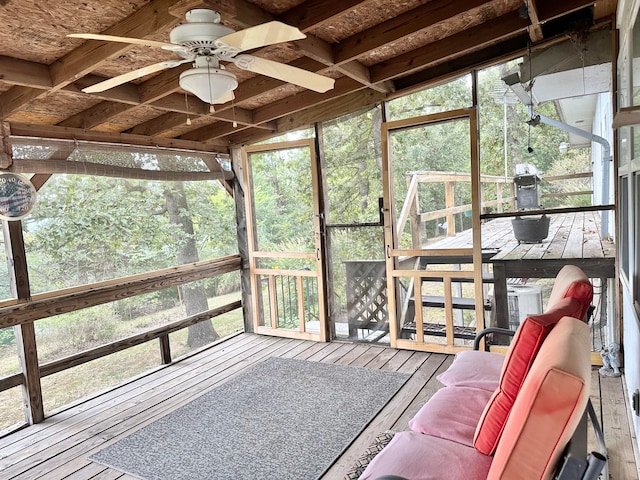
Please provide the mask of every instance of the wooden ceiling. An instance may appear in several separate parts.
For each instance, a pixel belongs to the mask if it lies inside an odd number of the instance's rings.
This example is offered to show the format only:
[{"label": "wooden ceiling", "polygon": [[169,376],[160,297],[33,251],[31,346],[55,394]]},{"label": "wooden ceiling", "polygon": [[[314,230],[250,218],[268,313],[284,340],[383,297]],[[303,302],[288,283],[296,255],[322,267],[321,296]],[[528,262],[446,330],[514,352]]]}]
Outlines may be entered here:
[{"label": "wooden ceiling", "polygon": [[[617,1],[559,0],[306,0],[0,0],[0,110],[4,148],[0,152],[0,168],[11,168],[10,141],[12,137],[39,137],[228,152],[230,145],[251,142],[360,109],[380,101],[495,61],[526,52],[529,40],[534,47],[612,20]],[[217,106],[212,114],[208,105],[178,88],[178,76],[191,65],[183,65],[100,93],[86,94],[81,89],[104,79],[163,60],[176,58],[173,53],[149,47],[66,38],[69,33],[97,33],[168,41],[170,29],[183,22],[185,13],[192,8],[209,8],[220,12],[224,24],[237,30],[276,19],[299,28],[308,38],[286,44],[279,44],[249,53],[336,78],[335,88],[322,94],[230,67],[240,83],[233,102]]]}]

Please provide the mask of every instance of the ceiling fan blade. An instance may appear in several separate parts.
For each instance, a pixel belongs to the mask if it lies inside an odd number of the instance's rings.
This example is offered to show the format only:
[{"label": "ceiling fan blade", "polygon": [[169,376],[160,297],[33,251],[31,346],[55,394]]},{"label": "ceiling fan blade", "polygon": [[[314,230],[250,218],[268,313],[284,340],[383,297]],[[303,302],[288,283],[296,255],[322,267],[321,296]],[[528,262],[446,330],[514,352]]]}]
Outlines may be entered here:
[{"label": "ceiling fan blade", "polygon": [[277,21],[273,21],[252,27],[220,37],[216,41],[216,45],[230,46],[238,49],[242,51],[288,41],[299,40],[307,37],[299,29]]},{"label": "ceiling fan blade", "polygon": [[234,63],[240,68],[271,77],[321,93],[328,91],[334,87],[335,80],[331,78],[278,62],[248,55],[242,55],[233,59]]},{"label": "ceiling fan blade", "polygon": [[81,33],[76,33],[74,34],[68,34],[67,37],[95,40],[109,41],[154,47],[172,51],[178,51],[187,50],[182,45],[143,39],[99,34]]},{"label": "ceiling fan blade", "polygon": [[86,93],[92,93],[101,92],[130,81],[162,70],[175,67],[184,63],[192,61],[192,59],[184,59],[186,60],[165,61],[150,65],[106,80],[85,88],[82,91]]}]

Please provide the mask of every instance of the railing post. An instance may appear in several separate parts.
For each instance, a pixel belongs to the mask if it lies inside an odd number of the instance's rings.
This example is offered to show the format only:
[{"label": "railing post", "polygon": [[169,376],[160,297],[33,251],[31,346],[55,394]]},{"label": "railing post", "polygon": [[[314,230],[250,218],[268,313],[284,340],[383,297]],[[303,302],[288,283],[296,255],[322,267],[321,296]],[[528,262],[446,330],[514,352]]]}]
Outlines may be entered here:
[{"label": "railing post", "polygon": [[172,359],[170,346],[169,335],[163,335],[159,337],[160,350],[161,358],[161,362],[166,365],[171,363]]},{"label": "railing post", "polygon": [[503,208],[503,187],[502,189],[503,184],[501,182],[497,182],[496,185],[497,201],[498,199],[497,209],[498,213],[502,213],[504,209]]},{"label": "railing post", "polygon": [[[422,248],[421,233],[421,228],[422,222],[421,222],[418,197],[418,185],[419,183],[417,174],[412,174],[407,180],[408,195],[407,200],[409,200],[409,210],[408,214],[410,221],[410,227],[412,239],[412,248]],[[402,231],[398,233],[401,235]]]},{"label": "railing post", "polygon": [[[450,209],[454,207],[455,199],[455,182],[449,181],[445,181],[445,205],[446,209]],[[447,236],[454,236],[456,231],[455,220],[453,213],[447,213],[446,219],[447,225]]]},{"label": "railing post", "polygon": [[[34,322],[30,321],[15,327],[17,349],[24,377],[23,392],[26,418],[29,424],[41,423],[44,419],[44,412],[40,374],[37,351]],[[19,299],[25,300],[31,297],[21,221],[3,221],[4,226],[5,250],[9,265],[13,267],[9,269],[10,280],[12,293]]]}]

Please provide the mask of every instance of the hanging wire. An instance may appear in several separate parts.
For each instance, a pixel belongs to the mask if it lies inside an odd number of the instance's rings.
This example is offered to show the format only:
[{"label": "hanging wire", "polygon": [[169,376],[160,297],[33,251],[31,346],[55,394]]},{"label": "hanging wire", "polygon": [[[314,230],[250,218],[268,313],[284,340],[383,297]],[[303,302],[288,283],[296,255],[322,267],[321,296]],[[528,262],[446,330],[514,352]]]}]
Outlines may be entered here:
[{"label": "hanging wire", "polygon": [[[207,73],[209,89],[209,97],[213,102],[213,93],[211,81],[210,62],[210,58],[207,57]],[[214,113],[215,111],[213,104],[210,101],[210,105],[209,107],[210,113]]]},{"label": "hanging wire", "polygon": [[[530,120],[528,122],[528,145],[527,150],[529,154],[533,153],[533,149],[531,146],[531,130],[534,118],[533,101],[533,94],[532,90],[533,86],[532,69],[532,62],[531,41],[529,37],[527,40],[527,49],[529,68],[529,98],[530,102],[529,107]],[[528,1],[527,3],[527,9],[528,7]]]}]

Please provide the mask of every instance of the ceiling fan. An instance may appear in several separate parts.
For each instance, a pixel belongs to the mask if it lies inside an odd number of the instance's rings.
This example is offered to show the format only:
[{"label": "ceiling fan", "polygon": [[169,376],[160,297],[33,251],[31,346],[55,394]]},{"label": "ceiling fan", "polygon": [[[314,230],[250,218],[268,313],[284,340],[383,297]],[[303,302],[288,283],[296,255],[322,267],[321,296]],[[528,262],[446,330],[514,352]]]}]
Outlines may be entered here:
[{"label": "ceiling fan", "polygon": [[220,16],[218,12],[207,9],[194,9],[186,13],[187,23],[175,27],[170,33],[170,43],[141,39],[98,34],[69,34],[68,37],[119,42],[156,47],[174,52],[182,58],[157,63],[111,78],[83,89],[87,93],[101,92],[135,79],[163,70],[191,62],[194,67],[181,73],[179,81],[181,88],[195,94],[202,100],[210,104],[226,102],[233,99],[233,90],[239,85],[235,76],[224,68],[220,61],[234,63],[238,68],[271,77],[321,93],[328,91],[335,85],[333,79],[296,67],[240,52],[278,43],[301,39],[307,37],[299,29],[277,21],[269,22],[242,30],[237,32],[220,24]]}]

